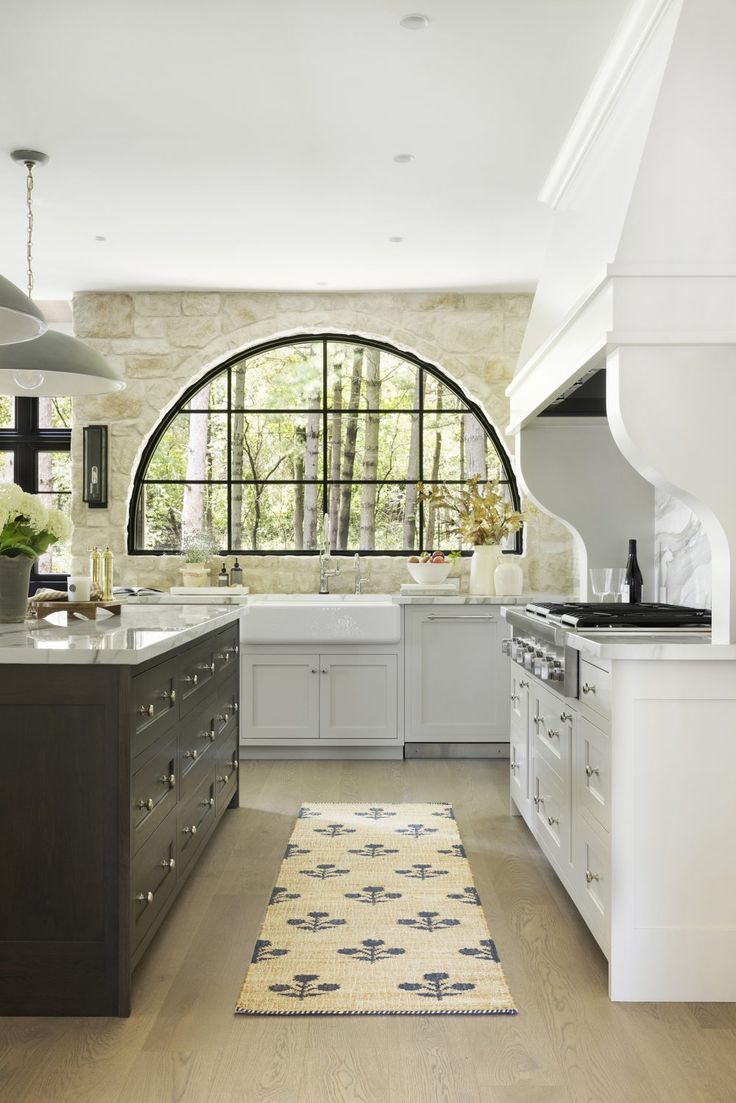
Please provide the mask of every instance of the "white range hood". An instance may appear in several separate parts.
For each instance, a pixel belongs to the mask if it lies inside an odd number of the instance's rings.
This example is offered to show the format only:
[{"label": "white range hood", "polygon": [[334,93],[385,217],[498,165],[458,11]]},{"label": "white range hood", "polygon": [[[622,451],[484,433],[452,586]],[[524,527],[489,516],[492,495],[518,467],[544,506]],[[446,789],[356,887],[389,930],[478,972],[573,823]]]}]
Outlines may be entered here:
[{"label": "white range hood", "polygon": [[[736,641],[736,499],[733,483],[736,437],[733,411],[736,406],[736,146],[736,66],[732,57],[736,33],[735,0],[642,0],[632,6],[557,159],[541,196],[556,212],[547,258],[539,283],[516,376],[508,388],[511,411],[509,431],[516,434],[523,482],[542,507],[568,521],[586,546],[601,529],[563,516],[554,491],[544,486],[531,434],[540,432],[538,413],[596,367],[607,367],[607,432],[641,481],[664,489],[686,502],[702,520],[712,550],[714,642]],[[633,479],[632,511],[643,509],[647,493]]]}]

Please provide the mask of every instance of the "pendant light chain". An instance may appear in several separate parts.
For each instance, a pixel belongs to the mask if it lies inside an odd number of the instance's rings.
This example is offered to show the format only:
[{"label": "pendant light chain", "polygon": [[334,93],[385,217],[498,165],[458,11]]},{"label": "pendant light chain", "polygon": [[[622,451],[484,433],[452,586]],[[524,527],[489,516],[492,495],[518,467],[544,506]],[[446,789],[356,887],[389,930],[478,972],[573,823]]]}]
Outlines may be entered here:
[{"label": "pendant light chain", "polygon": [[34,184],[33,175],[34,162],[26,159],[25,164],[27,171],[26,185],[27,229],[26,259],[27,263],[27,289],[29,298],[32,297],[33,285],[34,284],[32,262],[33,232],[34,224],[33,215],[32,196]]}]

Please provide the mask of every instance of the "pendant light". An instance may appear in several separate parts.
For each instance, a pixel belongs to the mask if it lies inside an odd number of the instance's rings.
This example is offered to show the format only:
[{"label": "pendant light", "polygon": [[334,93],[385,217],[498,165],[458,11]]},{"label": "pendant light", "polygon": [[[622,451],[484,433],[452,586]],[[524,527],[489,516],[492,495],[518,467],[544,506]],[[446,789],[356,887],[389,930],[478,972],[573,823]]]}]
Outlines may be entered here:
[{"label": "pendant light", "polygon": [[[97,352],[78,339],[47,329],[42,336],[0,350],[0,394],[36,397],[54,397],[98,394],[119,391],[125,387],[125,382],[117,371]],[[29,150],[17,150],[10,154],[14,161],[26,166],[27,245],[27,277],[29,302],[33,289],[32,253],[33,235],[33,218],[32,199],[34,166],[48,162],[47,154]],[[2,286],[0,286],[0,306],[2,303]],[[44,326],[46,322],[38,311]]]},{"label": "pendant light", "polygon": [[27,296],[8,280],[0,275],[0,345],[5,345],[26,342],[38,337],[47,330],[47,324],[41,312]]}]

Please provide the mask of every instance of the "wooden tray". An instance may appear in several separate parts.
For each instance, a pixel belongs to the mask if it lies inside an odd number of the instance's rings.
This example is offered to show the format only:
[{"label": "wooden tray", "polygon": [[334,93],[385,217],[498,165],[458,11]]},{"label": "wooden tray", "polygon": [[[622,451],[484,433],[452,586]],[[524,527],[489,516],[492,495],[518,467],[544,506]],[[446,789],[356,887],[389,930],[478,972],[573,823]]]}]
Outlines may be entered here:
[{"label": "wooden tray", "polygon": [[62,612],[81,615],[85,619],[92,620],[96,618],[98,609],[103,609],[113,615],[119,615],[121,611],[121,601],[108,602],[100,601],[40,601],[32,603],[32,607],[37,611],[38,618],[42,619],[53,613]]}]

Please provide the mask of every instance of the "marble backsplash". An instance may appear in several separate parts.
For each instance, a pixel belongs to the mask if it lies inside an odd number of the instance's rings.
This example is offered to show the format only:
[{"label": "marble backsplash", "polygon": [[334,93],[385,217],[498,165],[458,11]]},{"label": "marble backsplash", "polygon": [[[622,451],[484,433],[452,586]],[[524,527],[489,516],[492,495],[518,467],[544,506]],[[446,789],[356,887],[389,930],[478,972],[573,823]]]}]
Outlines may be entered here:
[{"label": "marble backsplash", "polygon": [[657,598],[670,603],[710,608],[712,604],[711,557],[709,540],[698,517],[680,500],[662,491],[657,491],[655,499],[655,550]]}]

